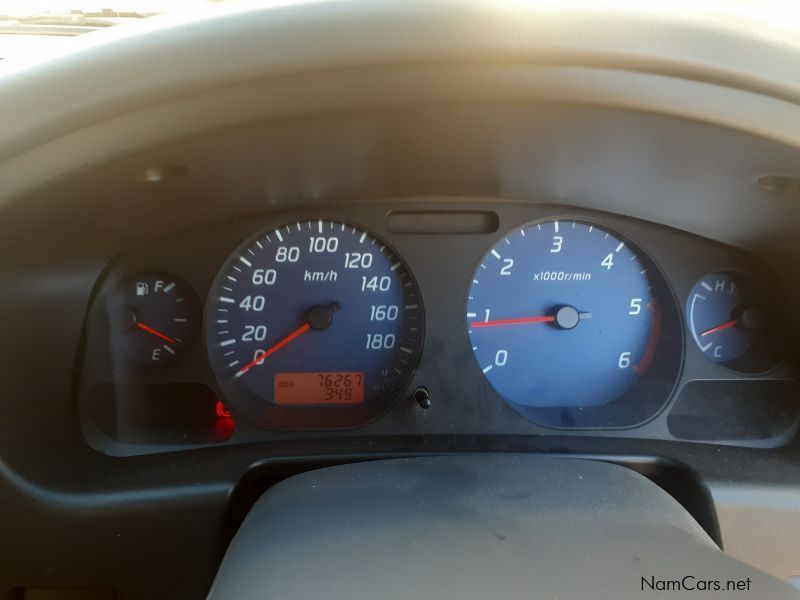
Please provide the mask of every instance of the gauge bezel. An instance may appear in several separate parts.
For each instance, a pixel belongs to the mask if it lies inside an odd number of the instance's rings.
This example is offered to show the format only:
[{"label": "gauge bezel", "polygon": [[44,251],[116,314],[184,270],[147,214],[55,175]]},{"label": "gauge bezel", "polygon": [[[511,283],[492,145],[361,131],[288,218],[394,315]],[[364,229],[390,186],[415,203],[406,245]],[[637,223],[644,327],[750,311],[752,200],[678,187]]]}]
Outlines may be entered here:
[{"label": "gauge bezel", "polygon": [[[194,287],[182,278],[162,270],[144,270],[127,274],[113,282],[98,298],[98,302],[102,311],[105,333],[108,339],[109,351],[112,356],[124,355],[128,360],[124,362],[129,370],[146,373],[152,371],[165,369],[179,361],[194,347],[201,329],[200,322],[204,314]],[[145,278],[159,278],[172,281],[181,291],[186,302],[187,324],[186,334],[183,336],[180,348],[176,347],[176,354],[164,354],[162,360],[156,362],[143,359],[135,353],[121,336],[128,335],[133,332],[124,333],[116,329],[112,323],[109,303],[118,294],[122,294],[123,287],[136,280]]]},{"label": "gauge bezel", "polygon": [[752,273],[734,268],[722,268],[709,271],[697,279],[690,288],[684,304],[685,326],[695,346],[705,359],[727,370],[740,375],[756,377],[764,376],[773,372],[781,366],[785,358],[785,342],[775,325],[774,318],[769,319],[769,328],[745,354],[727,361],[719,361],[707,355],[702,349],[692,326],[692,315],[690,305],[695,288],[706,278],[716,275],[721,275],[738,281],[743,280],[755,287],[759,286],[764,290],[758,294],[765,299],[767,304],[780,307],[780,293],[775,283],[756,277]]},{"label": "gauge bezel", "polygon": [[[203,344],[215,387],[236,417],[241,417],[262,430],[291,432],[350,429],[364,426],[380,418],[392,409],[404,395],[415,375],[421,358],[425,339],[425,306],[416,278],[403,257],[381,236],[372,230],[353,221],[325,215],[277,221],[262,226],[233,248],[220,267],[209,289],[203,319]],[[214,365],[214,357],[212,347],[215,343],[210,336],[212,313],[217,304],[221,283],[239,257],[258,240],[274,231],[308,222],[320,221],[345,226],[367,234],[381,244],[381,252],[399,261],[401,266],[393,272],[398,279],[405,275],[412,284],[403,290],[404,301],[412,300],[418,305],[417,342],[410,344],[407,337],[409,325],[405,325],[403,341],[398,341],[398,346],[405,345],[414,351],[408,358],[408,372],[394,377],[379,398],[362,404],[342,405],[279,405],[260,396],[244,385],[223,376]]]},{"label": "gauge bezel", "polygon": [[[651,364],[647,371],[625,394],[603,405],[587,406],[555,406],[533,407],[520,404],[504,397],[482,370],[476,355],[472,352],[472,361],[493,395],[532,423],[553,430],[590,430],[631,429],[640,427],[658,417],[668,406],[680,381],[684,363],[685,342],[684,325],[678,298],[660,266],[634,239],[600,220],[576,214],[563,214],[533,220],[508,230],[493,240],[476,264],[466,290],[463,314],[467,314],[472,283],[489,253],[505,239],[521,230],[556,221],[584,223],[609,233],[635,250],[637,256],[648,270],[648,277],[653,287],[653,299],[658,302],[659,323],[654,323],[656,347]],[[463,329],[468,342],[472,348],[468,324]]]}]

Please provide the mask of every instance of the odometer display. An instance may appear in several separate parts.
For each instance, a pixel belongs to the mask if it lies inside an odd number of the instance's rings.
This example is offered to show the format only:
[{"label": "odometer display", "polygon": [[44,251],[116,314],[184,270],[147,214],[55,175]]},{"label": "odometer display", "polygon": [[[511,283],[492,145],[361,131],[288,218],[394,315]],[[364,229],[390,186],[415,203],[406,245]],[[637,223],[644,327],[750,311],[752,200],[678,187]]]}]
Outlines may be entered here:
[{"label": "odometer display", "polygon": [[466,318],[472,348],[482,372],[500,396],[529,419],[551,427],[629,427],[653,417],[666,402],[675,382],[681,359],[682,336],[677,309],[666,284],[654,264],[628,241],[592,223],[556,219],[530,225],[511,233],[485,255],[474,274],[469,293]]},{"label": "odometer display", "polygon": [[423,310],[416,284],[402,260],[378,238],[352,225],[322,220],[296,222],[264,232],[242,246],[229,259],[218,276],[207,307],[206,333],[209,355],[218,382],[234,409],[256,425],[270,429],[310,429],[348,427],[363,424],[387,410],[407,385],[416,367],[423,337]]},{"label": "odometer display", "polygon": [[275,378],[275,403],[282,405],[344,404],[361,404],[364,400],[364,373],[349,373],[333,372],[331,373],[276,373]]}]

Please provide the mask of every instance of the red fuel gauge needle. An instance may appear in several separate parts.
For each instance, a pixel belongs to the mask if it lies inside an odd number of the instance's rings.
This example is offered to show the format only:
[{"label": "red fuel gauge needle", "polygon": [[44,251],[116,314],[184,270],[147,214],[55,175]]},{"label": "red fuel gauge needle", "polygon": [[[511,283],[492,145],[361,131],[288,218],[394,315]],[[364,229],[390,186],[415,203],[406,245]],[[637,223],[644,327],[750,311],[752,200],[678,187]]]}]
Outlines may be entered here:
[{"label": "red fuel gauge needle", "polygon": [[701,333],[700,335],[701,337],[709,335],[729,328],[737,325],[738,321],[736,320],[731,320]]},{"label": "red fuel gauge needle", "polygon": [[311,327],[310,323],[306,323],[301,326],[269,348],[261,355],[254,359],[249,363],[236,372],[236,376],[239,377],[248,371],[254,366],[261,363],[266,358],[291,342],[295,339],[308,331]]},{"label": "red fuel gauge needle", "polygon": [[158,331],[151,327],[140,322],[136,322],[136,327],[139,329],[164,340],[171,343],[175,343],[176,340]]},{"label": "red fuel gauge needle", "polygon": [[471,322],[470,326],[475,328],[508,325],[534,323],[554,322],[557,318],[554,316],[537,316],[535,317],[526,317],[509,319]]}]

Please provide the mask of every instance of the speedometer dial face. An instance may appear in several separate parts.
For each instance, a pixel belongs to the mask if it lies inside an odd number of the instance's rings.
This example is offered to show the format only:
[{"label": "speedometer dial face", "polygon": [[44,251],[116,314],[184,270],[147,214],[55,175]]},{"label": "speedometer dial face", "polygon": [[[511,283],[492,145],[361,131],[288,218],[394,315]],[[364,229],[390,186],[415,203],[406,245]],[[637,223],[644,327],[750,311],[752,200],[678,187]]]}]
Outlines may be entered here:
[{"label": "speedometer dial face", "polygon": [[665,404],[675,383],[681,361],[682,336],[678,312],[672,295],[654,264],[630,242],[592,223],[568,220],[550,220],[522,227],[499,242],[482,260],[475,273],[470,287],[466,318],[472,347],[480,368],[498,394],[523,415],[536,422],[551,427],[627,427],[637,425],[654,416]]},{"label": "speedometer dial face", "polygon": [[206,332],[209,355],[216,378],[233,407],[254,424],[269,429],[308,429],[354,427],[379,416],[395,402],[413,375],[421,350],[424,322],[422,304],[415,282],[402,260],[377,238],[352,225],[332,221],[316,220],[297,222],[264,232],[238,249],[229,259],[217,277],[208,305]]}]

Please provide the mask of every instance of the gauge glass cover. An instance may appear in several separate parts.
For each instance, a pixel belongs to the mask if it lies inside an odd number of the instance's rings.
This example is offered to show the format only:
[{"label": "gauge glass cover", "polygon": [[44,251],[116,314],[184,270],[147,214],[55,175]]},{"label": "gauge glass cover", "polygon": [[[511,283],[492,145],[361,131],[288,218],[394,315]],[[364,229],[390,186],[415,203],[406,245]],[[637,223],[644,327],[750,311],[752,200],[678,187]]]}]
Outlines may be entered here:
[{"label": "gauge glass cover", "polygon": [[507,235],[483,257],[471,281],[466,312],[466,325],[477,364],[497,394],[524,416],[542,425],[561,428],[630,427],[652,418],[666,403],[675,384],[681,362],[682,339],[679,315],[672,295],[655,264],[629,241],[592,222],[553,219],[525,226]]},{"label": "gauge glass cover", "polygon": [[353,225],[325,220],[297,221],[259,234],[234,252],[219,273],[209,299],[205,327],[208,352],[216,379],[232,407],[257,426],[269,429],[328,429],[359,426],[381,415],[393,405],[412,377],[420,355],[424,333],[423,307],[415,281],[402,260],[380,239]]},{"label": "gauge glass cover", "polygon": [[775,325],[776,295],[769,285],[758,285],[753,279],[743,274],[732,272],[714,272],[705,276],[696,283],[689,294],[686,307],[687,325],[694,342],[707,358],[737,372],[752,374],[764,373],[776,366],[782,356],[782,345]]},{"label": "gauge glass cover", "polygon": [[112,353],[117,361],[121,357],[127,357],[148,365],[158,365],[176,360],[184,354],[194,341],[199,324],[197,303],[195,293],[186,283],[166,273],[147,272],[128,277],[114,285],[104,299],[104,306],[111,336]]}]

